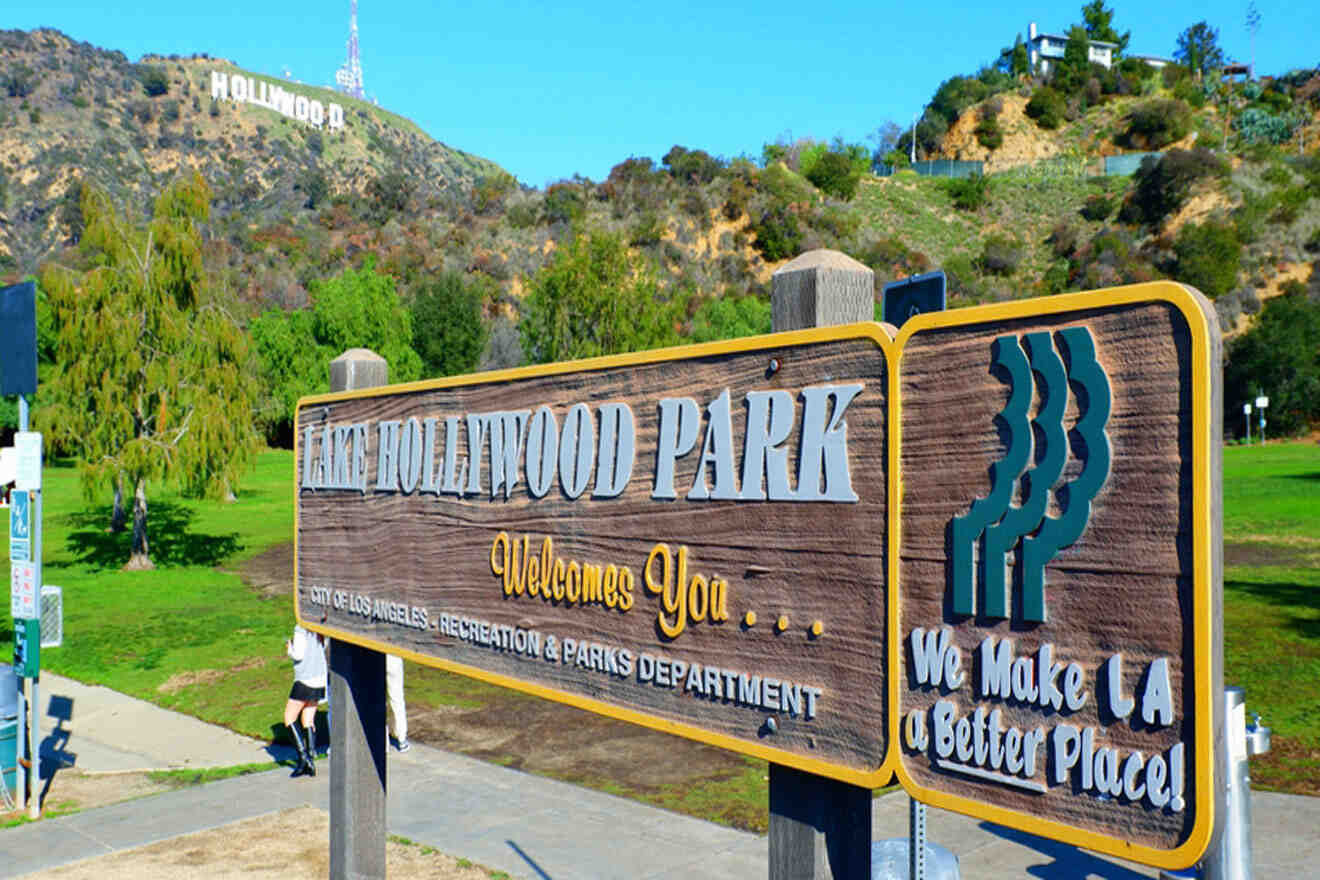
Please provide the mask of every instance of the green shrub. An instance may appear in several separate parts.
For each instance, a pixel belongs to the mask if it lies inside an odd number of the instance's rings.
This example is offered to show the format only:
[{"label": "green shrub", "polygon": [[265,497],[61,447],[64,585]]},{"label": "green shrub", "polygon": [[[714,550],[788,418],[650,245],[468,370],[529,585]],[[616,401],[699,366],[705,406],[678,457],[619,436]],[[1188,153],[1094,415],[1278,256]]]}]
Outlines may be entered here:
[{"label": "green shrub", "polygon": [[1305,186],[1297,185],[1274,191],[1271,196],[1275,206],[1269,218],[1271,222],[1289,225],[1299,218],[1303,209],[1310,198],[1311,194]]},{"label": "green shrub", "polygon": [[1191,78],[1187,78],[1178,81],[1172,90],[1174,98],[1185,103],[1193,108],[1200,109],[1206,102],[1205,92],[1201,85]]},{"label": "green shrub", "polygon": [[955,76],[942,82],[931,99],[930,109],[948,124],[955,122],[965,109],[981,101],[991,92],[987,84],[976,78],[961,76]]},{"label": "green shrub", "polygon": [[1040,128],[1048,130],[1057,129],[1064,121],[1067,110],[1066,100],[1062,94],[1048,86],[1037,88],[1025,108],[1026,115],[1034,120]]},{"label": "green shrub", "polygon": [[1313,253],[1320,253],[1320,227],[1316,227],[1311,233],[1304,244],[1306,250]]},{"label": "green shrub", "polygon": [[995,234],[986,239],[979,261],[980,268],[986,273],[1001,276],[1010,276],[1016,271],[1023,257],[1022,246],[1006,236]]},{"label": "green shrub", "polygon": [[40,82],[40,78],[34,70],[24,63],[11,64],[6,61],[7,69],[0,73],[0,83],[9,97],[22,98],[27,98],[34,92]]},{"label": "green shrub", "polygon": [[514,202],[507,207],[504,216],[510,227],[517,229],[527,229],[535,226],[538,220],[538,213],[534,205],[530,200]]},{"label": "green shrub", "polygon": [[1131,110],[1126,118],[1126,127],[1120,138],[1120,142],[1127,146],[1140,149],[1158,150],[1186,136],[1190,129],[1191,113],[1186,103],[1180,100],[1156,98],[1142,103]]},{"label": "green shrub", "polygon": [[702,150],[691,150],[675,145],[661,160],[669,170],[674,179],[684,183],[702,184],[711,182],[719,173],[723,167],[723,163]]},{"label": "green shrub", "polygon": [[747,212],[750,201],[754,193],[753,187],[746,181],[740,177],[732,180],[729,185],[728,194],[722,208],[723,215],[727,220],[736,221]]},{"label": "green shrub", "polygon": [[767,261],[774,262],[796,256],[802,247],[803,235],[801,227],[795,214],[787,205],[777,204],[764,211],[752,228],[756,237],[755,246]]},{"label": "green shrub", "polygon": [[1227,176],[1229,170],[1226,163],[1207,149],[1199,147],[1193,150],[1173,149],[1159,157],[1146,157],[1134,175],[1133,189],[1120,213],[1120,220],[1131,223],[1158,224],[1164,217],[1177,211],[1187,199],[1193,186],[1197,181],[1214,176]]},{"label": "green shrub", "polygon": [[1277,115],[1258,107],[1248,107],[1233,120],[1233,127],[1247,144],[1270,144],[1277,145],[1287,142],[1292,136],[1296,127],[1296,121],[1289,115]]},{"label": "green shrub", "polygon": [[572,182],[562,181],[551,185],[546,189],[542,209],[544,217],[548,223],[571,223],[581,218],[586,211],[586,198],[580,186]]},{"label": "green shrub", "polygon": [[168,76],[163,67],[140,64],[137,71],[139,80],[145,93],[149,96],[156,97],[167,93],[169,86]]},{"label": "green shrub", "polygon": [[1069,273],[1069,268],[1066,262],[1059,261],[1052,264],[1043,275],[1041,285],[1044,293],[1051,295],[1064,292],[1068,289],[1070,280]]},{"label": "green shrub", "polygon": [[1106,220],[1112,215],[1117,204],[1117,199],[1112,195],[1106,193],[1102,194],[1093,194],[1088,197],[1080,212],[1083,217],[1088,220],[1098,222]]},{"label": "green shrub", "polygon": [[761,189],[775,202],[785,204],[810,204],[816,200],[815,189],[809,182],[780,162],[767,167],[759,174],[758,181]]},{"label": "green shrub", "polygon": [[1233,225],[1222,221],[1210,220],[1201,224],[1186,224],[1179,232],[1174,244],[1176,259],[1175,277],[1180,281],[1190,284],[1212,299],[1227,293],[1235,287],[1240,268],[1242,247]]},{"label": "green shrub", "polygon": [[[479,213],[496,213],[503,205],[506,198],[518,189],[517,181],[511,174],[503,171],[484,176],[476,185],[473,192],[473,207]],[[320,155],[319,149],[312,150]]]},{"label": "green shrub", "polygon": [[1246,245],[1258,240],[1264,232],[1266,219],[1269,215],[1273,201],[1269,195],[1258,194],[1246,189],[1243,194],[1243,201],[1231,214],[1239,240]]},{"label": "green shrub", "polygon": [[970,211],[979,209],[985,205],[988,199],[988,191],[989,183],[988,178],[982,175],[972,175],[964,178],[953,178],[944,182],[945,188],[956,208]]},{"label": "green shrub", "polygon": [[645,212],[639,216],[629,231],[629,243],[634,246],[641,247],[655,244],[661,241],[667,228],[665,224],[655,212]]},{"label": "green shrub", "polygon": [[979,143],[988,150],[998,149],[1002,144],[1004,138],[995,116],[983,116],[978,123],[975,132]]},{"label": "green shrub", "polygon": [[845,201],[851,200],[855,196],[863,172],[858,169],[850,156],[841,151],[826,150],[813,164],[805,175],[810,182],[823,192]]}]

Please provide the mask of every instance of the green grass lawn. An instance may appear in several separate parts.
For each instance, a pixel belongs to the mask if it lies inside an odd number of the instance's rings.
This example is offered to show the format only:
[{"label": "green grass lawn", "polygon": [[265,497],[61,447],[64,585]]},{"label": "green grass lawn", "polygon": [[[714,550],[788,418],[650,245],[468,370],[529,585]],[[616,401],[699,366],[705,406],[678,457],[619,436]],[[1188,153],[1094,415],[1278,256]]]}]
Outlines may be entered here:
[{"label": "green grass lawn", "polygon": [[1251,759],[1252,783],[1269,789],[1320,795],[1320,447],[1311,442],[1225,448],[1224,487],[1226,570],[1224,596],[1225,622],[1225,684],[1244,688],[1248,712],[1259,712],[1274,734],[1271,753]]},{"label": "green grass lawn", "polygon": [[[128,534],[108,534],[109,499],[91,505],[81,496],[76,469],[59,461],[45,470],[45,581],[64,588],[65,647],[43,651],[43,669],[106,686],[264,739],[275,736],[291,674],[282,648],[295,618],[288,594],[266,599],[229,571],[245,559],[292,538],[292,453],[272,450],[261,455],[234,503],[198,502],[159,488],[150,493],[150,536],[155,572],[120,572],[128,556]],[[1225,683],[1244,687],[1249,711],[1260,712],[1274,731],[1274,751],[1252,761],[1252,777],[1259,786],[1320,795],[1320,448],[1313,444],[1281,443],[1225,449]],[[749,761],[744,773],[673,791],[622,792],[702,817],[753,825],[741,813],[764,812],[764,763]],[[479,708],[495,698],[485,686],[429,668],[409,677],[410,710],[442,707]],[[0,623],[0,638],[11,644],[12,628],[7,615]],[[610,780],[574,779],[609,791],[618,787]]]},{"label": "green grass lawn", "polygon": [[[266,599],[217,566],[230,566],[292,536],[292,452],[275,450],[261,455],[233,504],[198,502],[163,489],[149,487],[149,542],[156,571],[124,572],[119,569],[129,556],[129,533],[109,534],[109,499],[90,505],[82,497],[76,468],[64,462],[48,463],[44,473],[44,582],[63,587],[65,647],[43,650],[42,669],[108,687],[254,735],[269,737],[289,687],[289,673],[282,650],[295,618],[289,598]],[[11,623],[6,616],[0,636],[12,644]]]}]

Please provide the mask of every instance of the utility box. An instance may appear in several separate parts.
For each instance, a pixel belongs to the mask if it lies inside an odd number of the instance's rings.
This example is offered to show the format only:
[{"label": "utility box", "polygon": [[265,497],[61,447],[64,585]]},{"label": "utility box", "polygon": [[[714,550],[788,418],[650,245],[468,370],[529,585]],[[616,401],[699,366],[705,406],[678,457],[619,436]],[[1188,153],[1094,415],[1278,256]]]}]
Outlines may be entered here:
[{"label": "utility box", "polygon": [[18,698],[18,679],[12,666],[8,664],[0,664],[0,790],[0,803],[8,803],[11,795],[16,792],[18,755],[18,727],[17,720]]},{"label": "utility box", "polygon": [[62,587],[49,585],[42,585],[40,599],[40,647],[44,648],[53,647],[60,647],[62,643],[63,618],[62,609]]},{"label": "utility box", "polygon": [[34,678],[38,675],[40,667],[39,658],[40,658],[41,630],[39,619],[15,619],[14,624],[14,671],[19,677]]}]

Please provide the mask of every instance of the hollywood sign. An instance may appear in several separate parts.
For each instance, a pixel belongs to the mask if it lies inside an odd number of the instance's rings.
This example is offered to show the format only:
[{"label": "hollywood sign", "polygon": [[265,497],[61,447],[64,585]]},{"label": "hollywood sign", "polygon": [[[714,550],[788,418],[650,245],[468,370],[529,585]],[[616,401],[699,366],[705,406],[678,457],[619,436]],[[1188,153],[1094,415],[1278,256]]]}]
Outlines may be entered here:
[{"label": "hollywood sign", "polygon": [[334,103],[324,104],[320,101],[287,90],[277,85],[243,75],[211,71],[211,97],[216,100],[228,99],[241,104],[246,103],[271,109],[289,118],[320,128],[327,125],[333,131],[344,127],[344,111],[341,105]]}]

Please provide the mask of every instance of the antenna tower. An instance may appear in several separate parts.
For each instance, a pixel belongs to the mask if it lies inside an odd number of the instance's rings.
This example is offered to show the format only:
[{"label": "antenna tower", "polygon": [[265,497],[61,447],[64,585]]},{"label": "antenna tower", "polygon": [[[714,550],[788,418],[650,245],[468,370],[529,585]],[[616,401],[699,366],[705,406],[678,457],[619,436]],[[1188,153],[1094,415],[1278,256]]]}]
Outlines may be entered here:
[{"label": "antenna tower", "polygon": [[360,60],[357,21],[357,0],[351,0],[350,36],[347,42],[347,61],[336,71],[335,79],[338,90],[353,97],[364,100],[366,96],[363,86],[363,74]]}]

